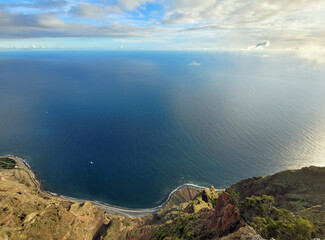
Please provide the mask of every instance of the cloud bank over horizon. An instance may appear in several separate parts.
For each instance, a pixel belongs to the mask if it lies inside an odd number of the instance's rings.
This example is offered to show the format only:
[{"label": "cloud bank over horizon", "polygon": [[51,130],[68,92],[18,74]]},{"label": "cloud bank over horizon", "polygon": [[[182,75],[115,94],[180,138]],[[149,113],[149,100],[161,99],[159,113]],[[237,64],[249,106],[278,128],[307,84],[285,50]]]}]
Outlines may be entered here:
[{"label": "cloud bank over horizon", "polygon": [[[18,0],[12,0],[6,1],[0,0],[0,48],[27,48],[32,45],[38,48],[118,48],[121,44],[126,49],[242,49],[252,45],[257,49],[297,49],[309,43],[323,47],[325,38],[325,15],[325,2],[321,0],[268,0],[264,1],[216,0],[193,0],[189,1],[183,0],[44,0],[32,0],[28,1]],[[79,40],[87,38],[87,43]]]}]

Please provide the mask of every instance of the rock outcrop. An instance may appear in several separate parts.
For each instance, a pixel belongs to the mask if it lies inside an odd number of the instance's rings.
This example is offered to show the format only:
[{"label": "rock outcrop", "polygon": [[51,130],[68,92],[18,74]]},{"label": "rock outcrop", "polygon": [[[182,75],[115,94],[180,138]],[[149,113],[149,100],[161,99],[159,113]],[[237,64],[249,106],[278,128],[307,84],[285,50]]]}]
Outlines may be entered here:
[{"label": "rock outcrop", "polygon": [[[178,216],[171,220],[166,221],[165,219],[161,219],[155,232],[153,239],[177,239],[200,239],[204,240],[211,239],[216,239],[222,236],[224,236],[237,230],[245,224],[241,220],[238,208],[233,204],[229,194],[225,192],[218,194],[212,186],[210,189],[205,189],[194,198],[184,209]],[[154,223],[150,224],[154,226]]]},{"label": "rock outcrop", "polygon": [[215,210],[213,214],[212,219],[210,226],[210,227],[215,232],[217,236],[223,236],[235,231],[239,228],[239,227],[244,225],[241,221],[241,219],[239,211],[237,207],[233,205],[229,194],[225,192],[222,192],[217,200]]},{"label": "rock outcrop", "polygon": [[253,228],[249,226],[245,226],[240,228],[236,231],[228,235],[221,238],[219,239],[222,240],[259,240],[266,240],[263,238],[258,234],[256,232]]}]

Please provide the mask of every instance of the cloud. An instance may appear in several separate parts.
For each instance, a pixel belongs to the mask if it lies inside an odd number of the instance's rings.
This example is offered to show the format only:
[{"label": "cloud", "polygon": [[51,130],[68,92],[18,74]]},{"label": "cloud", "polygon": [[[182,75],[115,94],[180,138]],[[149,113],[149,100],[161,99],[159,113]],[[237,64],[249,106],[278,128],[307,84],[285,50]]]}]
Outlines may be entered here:
[{"label": "cloud", "polygon": [[299,58],[307,61],[311,64],[320,66],[324,67],[325,65],[325,47],[324,47],[310,43],[299,48],[296,52]]},{"label": "cloud", "polygon": [[80,4],[71,8],[69,13],[73,16],[77,17],[90,18],[101,19],[103,16],[108,14],[109,13],[108,9],[104,6],[99,6],[92,4],[88,4],[82,3]]},{"label": "cloud", "polygon": [[125,10],[133,10],[137,8],[146,5],[144,4],[155,2],[155,0],[118,0],[118,3],[121,8]]},{"label": "cloud", "polygon": [[1,7],[4,8],[21,8],[38,9],[42,9],[42,10],[46,9],[50,9],[62,7],[66,6],[69,3],[65,0],[47,0],[49,1],[44,1],[38,2],[40,1],[35,2],[31,1],[28,2],[28,1],[16,3],[14,3],[0,4]]},{"label": "cloud", "polygon": [[39,27],[50,28],[60,28],[65,26],[66,24],[60,19],[55,16],[51,15],[37,15],[35,19],[36,19],[37,24]]},{"label": "cloud", "polygon": [[15,0],[0,4],[0,39],[29,38],[93,37],[98,38],[136,38],[147,39],[152,42],[162,41],[170,48],[185,48],[244,49],[257,39],[269,39],[250,47],[250,49],[264,49],[269,47],[272,41],[272,49],[279,48],[296,48],[307,42],[312,42],[319,45],[325,41],[325,4],[324,0],[271,0],[259,1],[251,0],[245,1],[237,0],[106,0]]},{"label": "cloud", "polygon": [[194,61],[190,63],[189,62],[189,66],[197,66],[195,67],[201,66],[201,64],[195,61]]},{"label": "cloud", "polygon": [[265,40],[265,41],[257,43],[255,47],[257,49],[262,49],[267,48],[272,45],[270,43],[268,40]]},{"label": "cloud", "polygon": [[[50,14],[25,14],[9,13],[4,11],[0,9],[0,25],[2,28],[2,32],[7,32],[5,31],[9,29],[7,28],[12,28],[11,30],[16,31],[15,27],[28,27],[49,28],[59,28],[65,26],[65,23],[54,15]],[[0,31],[0,35],[1,37],[1,33]]]},{"label": "cloud", "polygon": [[201,26],[185,28],[180,30],[180,32],[195,31],[201,31],[218,30],[227,30],[231,29],[229,27],[214,25],[209,25],[205,26]]},{"label": "cloud", "polygon": [[[122,15],[128,15],[127,11],[136,11],[137,8],[144,8],[147,3],[151,3],[156,1],[154,0],[119,0],[114,4],[104,4],[107,2],[91,3],[80,3],[71,7],[69,12],[72,16],[79,17],[89,18],[100,19],[111,14],[115,14],[116,13]],[[137,14],[139,18],[143,18],[144,16],[143,14],[138,12]]]},{"label": "cloud", "polygon": [[271,46],[271,44],[269,40],[263,40],[265,41],[259,42],[255,45],[251,46],[248,47],[243,49],[244,50],[260,50],[265,49]]},{"label": "cloud", "polygon": [[0,23],[1,29],[0,34],[0,38],[32,38],[55,37],[96,37],[101,38],[105,37],[110,38],[144,38],[151,37],[165,30],[158,27],[138,27],[116,22],[104,25],[97,25],[85,23],[66,23],[59,18],[52,14],[25,14],[9,13],[0,9]]},{"label": "cloud", "polygon": [[170,26],[182,26],[181,32],[193,32],[193,34],[204,36],[214,36],[215,39],[220,39],[231,38],[231,45],[242,48],[254,39],[271,39],[273,47],[286,48],[293,43],[287,43],[287,39],[295,39],[295,45],[298,46],[307,40],[318,41],[325,38],[321,37],[320,28],[324,33],[325,17],[325,2],[322,0],[269,0],[263,1],[219,0],[193,0],[189,1],[183,0],[172,0],[171,5],[166,7],[166,13],[161,23]]},{"label": "cloud", "polygon": [[312,10],[324,1],[320,0],[281,0],[252,1],[232,0],[207,0],[203,1],[199,0],[193,0],[189,1],[185,0],[173,0],[171,7],[168,8],[163,23],[168,24],[212,24],[218,26],[225,26],[240,27],[251,26],[275,20],[278,18],[282,19],[293,14]]},{"label": "cloud", "polygon": [[[144,7],[147,3],[156,1],[154,0],[119,0],[114,4],[110,4],[102,1],[102,2],[95,3],[91,2],[92,3],[83,2],[78,4],[71,7],[69,12],[72,16],[79,17],[99,19],[103,18],[103,17],[113,13],[118,13],[123,15],[125,11],[132,11],[140,7]],[[138,14],[141,18],[142,14]]]}]

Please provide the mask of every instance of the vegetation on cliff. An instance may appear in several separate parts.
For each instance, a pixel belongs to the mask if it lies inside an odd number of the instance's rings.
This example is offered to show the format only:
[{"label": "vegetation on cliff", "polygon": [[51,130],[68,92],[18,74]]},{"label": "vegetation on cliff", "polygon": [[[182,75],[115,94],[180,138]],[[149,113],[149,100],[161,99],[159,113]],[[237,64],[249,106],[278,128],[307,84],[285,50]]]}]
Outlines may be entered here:
[{"label": "vegetation on cliff", "polygon": [[231,186],[234,189],[239,193],[241,201],[242,200],[250,196],[258,196],[269,195],[274,197],[275,199],[276,206],[290,210],[295,212],[301,210],[317,205],[325,205],[325,167],[316,167],[312,166],[310,167],[306,167],[299,170],[291,170],[283,171],[267,177],[256,177],[243,180]]},{"label": "vegetation on cliff", "polygon": [[265,238],[288,239],[298,239],[325,238],[325,168],[317,167],[312,166],[298,170],[291,170],[280,172],[268,177],[257,177],[243,180],[233,185],[227,189],[239,207],[243,220],[252,226]]},{"label": "vegetation on cliff", "polygon": [[308,220],[298,217],[297,217],[288,210],[276,208],[275,205],[274,197],[270,196],[263,195],[262,197],[257,196],[247,197],[240,205],[240,212],[242,217],[244,221],[248,223],[264,237],[268,239],[272,238],[286,240],[290,240],[294,239],[299,240],[310,239],[313,235],[315,231],[314,228]]}]

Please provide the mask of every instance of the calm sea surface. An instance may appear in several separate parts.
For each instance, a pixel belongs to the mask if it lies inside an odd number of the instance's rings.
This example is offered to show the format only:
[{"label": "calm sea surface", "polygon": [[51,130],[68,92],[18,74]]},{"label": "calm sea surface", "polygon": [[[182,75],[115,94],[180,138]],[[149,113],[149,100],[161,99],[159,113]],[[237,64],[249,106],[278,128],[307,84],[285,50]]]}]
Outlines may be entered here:
[{"label": "calm sea surface", "polygon": [[[217,188],[223,188],[243,178],[271,174],[277,171],[311,165],[325,166],[325,72],[293,57],[278,54],[268,57],[264,55],[258,56],[246,53],[195,52],[77,51],[32,51],[18,52],[0,52],[0,154],[13,154],[26,159],[39,178],[44,180],[46,190],[70,196],[102,201],[116,205],[128,207],[155,207],[171,190],[184,183],[192,183],[206,186],[213,185]],[[199,64],[189,64],[194,61]]]}]

